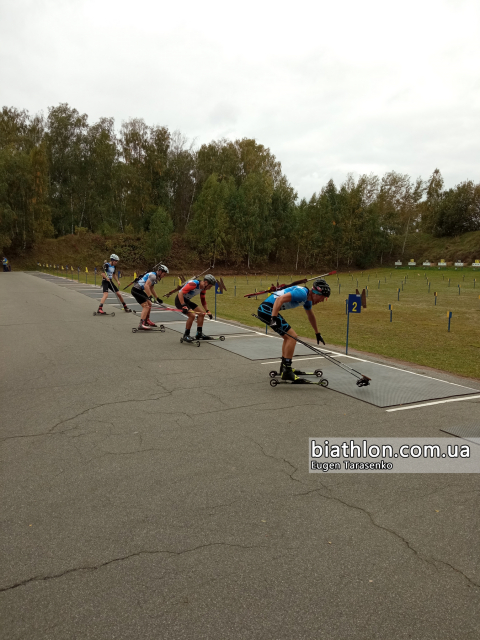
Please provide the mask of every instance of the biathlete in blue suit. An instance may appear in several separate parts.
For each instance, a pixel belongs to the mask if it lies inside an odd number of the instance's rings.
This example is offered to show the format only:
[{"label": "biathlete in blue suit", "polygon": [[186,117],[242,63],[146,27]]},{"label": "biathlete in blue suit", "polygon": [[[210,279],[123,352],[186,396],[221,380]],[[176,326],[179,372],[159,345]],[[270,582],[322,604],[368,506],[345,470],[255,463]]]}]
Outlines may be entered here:
[{"label": "biathlete in blue suit", "polygon": [[155,284],[169,273],[169,269],[164,265],[159,265],[156,270],[145,274],[136,281],[131,290],[131,292],[136,301],[142,306],[142,311],[140,323],[138,329],[141,330],[150,330],[157,325],[150,320],[150,314],[152,306],[152,301],[155,300],[159,305],[163,302],[157,295],[154,288]]},{"label": "biathlete in blue suit", "polygon": [[329,285],[324,279],[316,279],[310,291],[307,287],[293,286],[273,293],[261,303],[258,309],[258,317],[276,332],[283,337],[282,356],[282,361],[280,370],[282,379],[301,382],[296,374],[305,375],[302,371],[295,372],[292,366],[292,360],[296,344],[294,337],[298,335],[279,313],[281,310],[294,309],[302,304],[310,323],[316,335],[317,343],[325,343],[318,329],[315,315],[312,310],[312,306],[321,302],[330,296],[331,292]]}]

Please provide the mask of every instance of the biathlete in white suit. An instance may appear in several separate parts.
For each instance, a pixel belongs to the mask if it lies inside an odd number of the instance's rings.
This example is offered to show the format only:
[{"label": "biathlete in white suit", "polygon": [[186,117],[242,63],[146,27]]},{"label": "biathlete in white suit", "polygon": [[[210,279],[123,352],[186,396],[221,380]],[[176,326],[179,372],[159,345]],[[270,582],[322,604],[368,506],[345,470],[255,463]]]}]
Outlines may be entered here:
[{"label": "biathlete in white suit", "polygon": [[169,269],[164,265],[159,265],[156,271],[148,272],[138,279],[132,287],[131,293],[135,299],[142,307],[142,311],[140,323],[138,329],[141,330],[149,330],[157,325],[150,320],[150,314],[153,300],[156,300],[158,304],[162,304],[162,300],[157,295],[154,288],[155,284],[169,273]]},{"label": "biathlete in white suit", "polygon": [[[212,319],[213,317],[207,307],[206,297],[205,292],[217,283],[214,275],[206,274],[202,280],[193,279],[186,282],[179,291],[175,299],[175,304],[187,317],[185,332],[183,338],[187,342],[192,342],[193,338],[190,335],[190,329],[197,314],[197,332],[194,340],[211,340],[211,336],[203,334],[203,326],[205,315]],[[200,299],[203,310],[195,303],[191,299],[200,294]]]},{"label": "biathlete in white suit", "polygon": [[282,353],[282,361],[280,370],[282,379],[300,383],[299,375],[307,375],[303,372],[297,371],[292,367],[292,360],[296,344],[294,337],[298,335],[279,313],[281,310],[292,309],[302,305],[316,336],[317,343],[325,343],[318,329],[315,315],[312,310],[312,306],[323,301],[331,295],[330,285],[323,279],[318,279],[314,281],[311,291],[307,287],[293,286],[273,293],[261,303],[258,309],[258,316],[264,323],[268,325],[283,338]]}]

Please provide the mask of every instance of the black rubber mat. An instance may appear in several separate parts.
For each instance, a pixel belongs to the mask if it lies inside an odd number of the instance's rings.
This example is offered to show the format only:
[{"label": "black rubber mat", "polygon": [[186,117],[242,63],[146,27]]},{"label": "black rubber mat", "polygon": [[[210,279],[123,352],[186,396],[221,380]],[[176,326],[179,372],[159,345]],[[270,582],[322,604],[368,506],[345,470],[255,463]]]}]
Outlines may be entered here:
[{"label": "black rubber mat", "polygon": [[480,418],[478,421],[466,424],[453,426],[448,428],[444,428],[440,429],[440,431],[456,436],[460,438],[474,442],[480,446]]},{"label": "black rubber mat", "polygon": [[[153,322],[161,324],[162,323],[177,323],[179,315],[177,312],[171,311],[165,310],[167,311],[151,311],[150,318]],[[130,307],[134,306],[129,304],[128,306]],[[137,315],[136,317],[138,318],[141,316]],[[169,324],[170,329],[171,324]]]},{"label": "black rubber mat", "polygon": [[[231,335],[240,334],[255,335],[255,331],[217,321],[210,321],[206,320],[203,327],[204,333],[208,335]],[[180,333],[183,333],[185,329],[185,320],[183,321],[170,324],[168,328]],[[196,330],[196,325],[195,322],[191,329],[192,335]],[[176,319],[178,320],[178,314]]]},{"label": "black rubber mat", "polygon": [[[215,342],[214,345],[251,360],[262,360],[278,358],[281,356],[283,339],[261,335],[253,333],[247,338],[240,337],[231,339],[227,342]],[[295,355],[313,355],[313,351],[302,345],[298,344],[295,350]]]},{"label": "black rubber mat", "polygon": [[[91,290],[93,291],[78,290],[78,292],[88,297],[102,297],[104,291],[100,290]],[[109,291],[109,295],[111,296],[115,295]]]},{"label": "black rubber mat", "polygon": [[[354,376],[324,358],[314,359],[314,367],[322,369],[324,378],[328,379],[330,389],[382,408],[415,403],[437,399],[474,394],[479,394],[477,389],[451,383],[388,366],[370,362],[365,362],[339,356],[338,360],[346,364],[372,379],[368,387],[358,387]],[[261,337],[252,337],[250,338],[233,338],[227,341],[211,343],[214,347],[223,349],[252,360],[278,358],[281,350],[280,339]],[[312,355],[311,351],[298,344],[294,355]],[[277,389],[285,390],[295,389],[293,385],[283,385]],[[265,365],[265,383],[269,384],[268,365]],[[279,368],[273,363],[271,369]]]},{"label": "black rubber mat", "polygon": [[432,400],[478,393],[476,389],[457,385],[429,377],[412,373],[404,370],[369,362],[361,362],[340,357],[339,360],[372,379],[368,387],[357,387],[355,377],[325,359],[316,361],[316,367],[323,369],[323,377],[328,379],[330,389],[382,408],[394,406],[399,406]]}]

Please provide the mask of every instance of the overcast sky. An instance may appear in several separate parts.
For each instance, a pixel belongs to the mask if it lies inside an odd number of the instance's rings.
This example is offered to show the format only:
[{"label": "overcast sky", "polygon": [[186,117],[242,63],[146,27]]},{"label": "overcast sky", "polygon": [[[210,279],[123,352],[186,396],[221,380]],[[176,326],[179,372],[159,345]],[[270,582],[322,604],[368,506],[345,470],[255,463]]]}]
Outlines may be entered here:
[{"label": "overcast sky", "polygon": [[92,123],[101,116],[114,116],[117,128],[128,117],[143,117],[147,123],[178,129],[199,145],[217,138],[253,137],[273,151],[299,195],[309,197],[331,178],[340,183],[348,173],[382,173],[391,170],[427,178],[438,166],[448,187],[466,179],[480,180],[480,0],[406,0],[394,3],[376,0],[257,1],[229,2],[212,0],[175,2],[137,0],[2,0],[0,4],[0,104],[27,109],[33,113],[65,101],[87,115]]}]

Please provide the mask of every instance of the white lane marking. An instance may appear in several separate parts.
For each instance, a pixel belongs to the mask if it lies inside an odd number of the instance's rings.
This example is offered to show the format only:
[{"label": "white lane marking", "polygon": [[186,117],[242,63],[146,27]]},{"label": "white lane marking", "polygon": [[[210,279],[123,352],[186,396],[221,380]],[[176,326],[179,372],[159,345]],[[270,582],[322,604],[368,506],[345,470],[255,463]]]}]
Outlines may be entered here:
[{"label": "white lane marking", "polygon": [[448,399],[414,405],[410,406],[400,407],[385,410],[388,412],[393,412],[403,410],[414,409],[429,406],[446,403],[462,401],[467,400],[480,399],[480,394],[475,396],[469,396],[465,397]]}]

